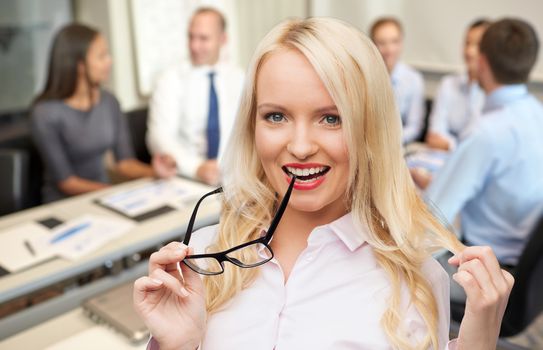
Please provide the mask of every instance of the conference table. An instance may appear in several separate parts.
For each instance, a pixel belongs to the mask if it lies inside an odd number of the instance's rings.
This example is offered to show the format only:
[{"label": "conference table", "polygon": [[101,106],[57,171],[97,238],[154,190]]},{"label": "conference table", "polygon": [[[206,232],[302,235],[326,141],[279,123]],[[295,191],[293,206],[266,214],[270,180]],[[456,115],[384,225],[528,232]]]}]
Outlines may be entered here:
[{"label": "conference table", "polygon": [[[194,205],[199,196],[213,188],[185,179],[175,179],[197,193],[183,206],[135,223],[128,232],[104,245],[98,249],[73,261],[55,257],[37,264],[21,271],[9,273],[0,277],[0,307],[22,300],[29,296],[38,295],[59,285],[62,292],[58,295],[47,299],[46,292],[42,302],[33,302],[31,306],[23,308],[0,319],[0,348],[43,348],[55,342],[54,335],[60,332],[64,338],[69,336],[70,329],[89,328],[90,319],[83,314],[80,305],[83,300],[128,281],[133,281],[147,272],[147,255],[173,240],[179,240],[183,236]],[[97,203],[98,199],[109,195],[143,186],[155,180],[141,179],[113,186],[106,189],[58,201],[5,216],[0,218],[0,236],[11,227],[24,223],[53,218],[60,221],[67,221],[87,214],[115,218],[124,218],[119,213]],[[220,211],[220,203],[218,199],[211,198],[203,203],[199,210],[195,228],[217,223]],[[25,330],[42,327],[49,322],[58,318],[65,320],[67,316],[68,320],[55,331],[51,329],[24,337]],[[24,340],[17,346],[9,342],[14,339]],[[45,341],[40,342],[40,333]],[[102,271],[97,278],[96,271]]]}]

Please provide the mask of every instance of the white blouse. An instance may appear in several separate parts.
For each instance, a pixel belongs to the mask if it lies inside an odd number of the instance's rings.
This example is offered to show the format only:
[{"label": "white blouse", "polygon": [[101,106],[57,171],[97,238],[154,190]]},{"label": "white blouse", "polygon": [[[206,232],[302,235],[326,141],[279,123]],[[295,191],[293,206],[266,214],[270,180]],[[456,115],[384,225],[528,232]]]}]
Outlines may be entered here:
[{"label": "white blouse", "polygon": [[[204,350],[211,349],[232,350],[247,349],[255,350],[334,349],[393,349],[380,323],[381,318],[388,305],[387,301],[391,292],[390,282],[384,270],[378,265],[371,246],[366,241],[366,233],[356,230],[350,213],[329,224],[317,227],[310,234],[307,247],[299,256],[285,285],[283,272],[278,262],[274,259],[260,267],[260,275],[251,286],[237,294],[222,310],[211,315],[208,319],[206,332],[200,348]],[[455,349],[455,341],[448,343],[449,327],[449,277],[436,260],[429,258],[421,268],[431,285],[437,302],[439,315],[438,328],[439,348]],[[428,333],[421,316],[409,299],[409,292],[405,284],[401,291],[403,319],[402,325],[415,346]],[[195,248],[195,253],[202,253],[213,239],[218,226],[210,226],[195,232],[189,245]],[[157,344],[152,341],[150,348]]]}]

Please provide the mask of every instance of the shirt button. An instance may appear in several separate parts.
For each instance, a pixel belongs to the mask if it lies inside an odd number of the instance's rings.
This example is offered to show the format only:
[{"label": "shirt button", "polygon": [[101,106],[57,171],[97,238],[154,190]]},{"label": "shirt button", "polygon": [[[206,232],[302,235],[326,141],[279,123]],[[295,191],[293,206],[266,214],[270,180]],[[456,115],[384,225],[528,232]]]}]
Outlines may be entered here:
[{"label": "shirt button", "polygon": [[307,255],[309,256],[306,256],[305,260],[308,262],[311,262],[313,260],[313,256],[311,255]]}]

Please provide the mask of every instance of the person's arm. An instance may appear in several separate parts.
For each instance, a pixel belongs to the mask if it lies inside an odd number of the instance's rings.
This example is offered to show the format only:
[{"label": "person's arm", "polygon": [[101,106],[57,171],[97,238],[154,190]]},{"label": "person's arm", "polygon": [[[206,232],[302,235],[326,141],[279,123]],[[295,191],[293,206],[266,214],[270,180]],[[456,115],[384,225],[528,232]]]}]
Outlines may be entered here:
[{"label": "person's arm", "polygon": [[445,164],[435,176],[425,193],[426,197],[433,202],[444,215],[449,222],[453,222],[455,217],[469,200],[475,196],[482,188],[494,161],[495,148],[492,139],[492,135],[483,131],[475,134],[471,137],[465,140],[460,146],[447,160]]},{"label": "person's arm", "polygon": [[86,193],[98,190],[109,187],[109,184],[102,183],[85,179],[77,176],[70,176],[64,180],[57,183],[58,188],[67,195],[72,196]]},{"label": "person's arm", "polygon": [[450,264],[459,266],[457,273],[452,278],[463,287],[467,297],[464,315],[460,327],[458,338],[448,349],[463,350],[473,349],[488,350],[496,349],[502,321],[512,287],[514,283],[514,278],[509,272],[502,270],[495,255],[490,247],[473,246],[465,248],[462,252],[459,252],[449,260]]},{"label": "person's arm", "polygon": [[180,77],[174,76],[175,72],[170,71],[168,75],[163,75],[158,81],[150,101],[148,122],[147,143],[149,149],[152,154],[165,154],[170,156],[175,160],[177,168],[180,174],[193,178],[195,178],[199,166],[206,160],[199,156],[195,146],[190,144],[187,140],[180,139],[179,132],[180,128],[186,127],[183,117],[183,108],[188,102],[184,100],[184,89],[183,82],[176,81]]},{"label": "person's arm", "polygon": [[152,167],[150,165],[143,163],[138,160],[133,158],[125,159],[118,162],[115,167],[115,171],[122,176],[129,179],[134,179],[144,177],[154,177],[156,174]]},{"label": "person's arm", "polygon": [[61,136],[58,118],[53,114],[58,112],[45,107],[42,105],[37,105],[32,112],[31,123],[31,131],[33,140],[50,175],[60,191],[67,195],[76,195],[93,191],[107,187],[107,184],[89,180],[76,176],[72,168],[71,163],[66,152],[67,147],[63,144]]},{"label": "person's arm", "polygon": [[452,149],[455,145],[454,137],[449,132],[449,112],[450,108],[456,108],[451,105],[451,100],[450,91],[453,87],[450,80],[448,77],[444,77],[440,85],[432,106],[432,110],[429,119],[428,133],[425,140],[429,147],[446,150]]},{"label": "person's arm", "polygon": [[403,130],[403,142],[408,143],[416,140],[420,135],[422,131],[424,120],[424,84],[421,76],[417,74],[415,80],[413,78],[411,90],[412,94],[408,112]]}]

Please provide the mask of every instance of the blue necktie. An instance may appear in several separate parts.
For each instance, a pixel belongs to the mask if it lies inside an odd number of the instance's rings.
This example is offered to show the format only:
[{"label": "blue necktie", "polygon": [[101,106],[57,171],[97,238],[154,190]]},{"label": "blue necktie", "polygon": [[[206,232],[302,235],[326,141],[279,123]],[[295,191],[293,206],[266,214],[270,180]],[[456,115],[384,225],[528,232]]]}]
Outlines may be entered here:
[{"label": "blue necktie", "polygon": [[216,159],[218,154],[220,138],[219,112],[218,109],[218,100],[214,84],[214,78],[215,72],[208,73],[210,82],[209,89],[209,100],[208,119],[206,131],[208,149],[207,150],[207,155],[208,159]]}]

